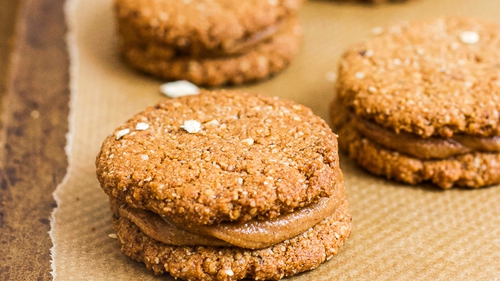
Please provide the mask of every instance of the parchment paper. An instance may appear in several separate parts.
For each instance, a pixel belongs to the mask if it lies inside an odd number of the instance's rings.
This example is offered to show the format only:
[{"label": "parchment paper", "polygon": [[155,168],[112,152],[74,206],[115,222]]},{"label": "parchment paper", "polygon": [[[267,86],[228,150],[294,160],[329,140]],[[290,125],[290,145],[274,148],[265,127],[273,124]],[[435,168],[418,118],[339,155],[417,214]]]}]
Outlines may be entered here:
[{"label": "parchment paper", "polygon": [[[94,160],[103,140],[116,127],[134,114],[164,98],[158,91],[162,81],[136,72],[122,62],[117,52],[114,21],[111,0],[88,1],[69,0],[66,7],[70,33],[68,37],[71,57],[71,109],[67,151],[69,158],[69,169],[65,180],[54,193],[59,207],[54,211],[51,234],[54,245],[52,252],[55,280],[173,280],[170,276],[155,277],[142,265],[121,254],[118,241],[107,236],[113,232],[107,197],[100,188],[95,176]],[[317,269],[289,279],[298,280],[500,280],[500,185],[477,190],[457,189],[443,191],[429,185],[412,187],[392,182],[367,174],[353,164],[345,155],[340,155],[353,219],[353,231],[351,237],[337,256]],[[329,1],[311,1],[305,4],[300,14],[305,36],[301,51],[291,67],[281,74],[269,80],[241,88],[268,95],[273,95],[294,100],[310,107],[320,116],[327,119],[327,108],[334,95],[332,79],[340,56],[348,46],[369,36],[373,27],[386,26],[399,21],[450,15],[471,15],[500,22],[500,0],[418,0],[410,3],[376,6],[357,4],[341,4]]]}]

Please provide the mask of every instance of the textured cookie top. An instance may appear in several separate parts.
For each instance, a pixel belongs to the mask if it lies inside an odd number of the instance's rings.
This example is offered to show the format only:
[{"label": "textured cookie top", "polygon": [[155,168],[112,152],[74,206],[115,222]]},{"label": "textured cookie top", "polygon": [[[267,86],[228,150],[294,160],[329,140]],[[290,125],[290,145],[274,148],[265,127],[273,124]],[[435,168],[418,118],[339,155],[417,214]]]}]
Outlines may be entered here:
[{"label": "textured cookie top", "polygon": [[340,103],[347,105],[358,116],[374,121],[397,132],[401,130],[427,137],[431,135],[449,137],[456,133],[484,136],[500,135],[499,125],[500,95],[500,26],[494,23],[486,22],[471,18],[453,17],[455,18],[437,19],[412,23],[404,23],[388,28],[380,34],[350,48],[343,57],[340,64],[337,91]]},{"label": "textured cookie top", "polygon": [[202,50],[213,50],[230,48],[249,37],[259,32],[269,32],[265,29],[277,25],[290,14],[295,14],[303,0],[248,0],[244,1],[234,0],[115,0],[115,8],[119,22],[135,29],[143,39],[147,38],[193,52],[198,52]]},{"label": "textured cookie top", "polygon": [[338,164],[337,139],[325,122],[306,107],[285,100],[233,91],[203,92],[199,95],[167,100],[138,114],[120,127],[104,141],[101,151],[96,159],[97,175],[102,187],[108,195],[124,200],[133,207],[147,209],[164,216],[169,216],[177,222],[192,224],[210,224],[223,221],[242,221],[271,218],[293,211],[332,194],[337,182],[342,180]]}]

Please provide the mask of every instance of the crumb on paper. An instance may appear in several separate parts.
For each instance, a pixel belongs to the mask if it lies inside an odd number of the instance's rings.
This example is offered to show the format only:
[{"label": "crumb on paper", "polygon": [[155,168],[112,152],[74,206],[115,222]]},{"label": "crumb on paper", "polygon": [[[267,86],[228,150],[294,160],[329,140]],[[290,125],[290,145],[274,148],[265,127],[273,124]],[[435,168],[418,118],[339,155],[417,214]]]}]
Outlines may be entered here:
[{"label": "crumb on paper", "polygon": [[122,138],[124,136],[130,133],[130,129],[128,128],[124,129],[123,129],[117,132],[115,136],[116,138],[116,140],[118,140]]},{"label": "crumb on paper", "polygon": [[113,239],[117,239],[117,235],[113,233],[111,234],[108,235],[108,236]]},{"label": "crumb on paper", "polygon": [[201,131],[201,123],[195,120],[186,120],[183,125],[179,126],[183,129],[189,133],[197,133]]},{"label": "crumb on paper", "polygon": [[472,45],[478,43],[480,38],[478,33],[473,31],[463,31],[459,36],[459,38],[462,43]]},{"label": "crumb on paper", "polygon": [[136,124],[136,130],[140,131],[147,130],[149,128],[149,124],[142,122],[140,122]]},{"label": "crumb on paper", "polygon": [[175,98],[185,96],[198,94],[200,90],[197,86],[190,82],[185,80],[182,80],[178,81],[166,83],[160,86],[160,91],[165,95],[171,98]]}]

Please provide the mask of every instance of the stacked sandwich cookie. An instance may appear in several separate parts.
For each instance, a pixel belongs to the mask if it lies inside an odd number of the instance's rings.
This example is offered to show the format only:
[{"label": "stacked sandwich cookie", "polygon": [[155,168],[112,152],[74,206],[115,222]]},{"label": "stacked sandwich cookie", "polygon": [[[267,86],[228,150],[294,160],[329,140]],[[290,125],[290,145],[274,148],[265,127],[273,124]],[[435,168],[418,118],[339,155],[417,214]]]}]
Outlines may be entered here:
[{"label": "stacked sandwich cookie", "polygon": [[265,78],[286,68],[298,51],[301,35],[301,31],[297,18],[297,12],[303,0],[255,0],[249,1],[227,0],[191,0],[187,1],[173,0],[154,1],[150,0],[115,0],[115,6],[120,42],[120,49],[123,55],[131,65],[141,70],[168,80],[188,80],[196,84],[212,86],[227,84],[238,84]]},{"label": "stacked sandwich cookie", "polygon": [[174,277],[190,280],[278,279],[312,269],[334,256],[351,232],[351,221],[338,156],[337,139],[325,122],[306,107],[287,100],[234,91],[203,91],[198,95],[166,100],[134,116],[106,139],[96,160],[97,176],[103,189],[110,197],[114,227],[125,254],[144,263],[157,274],[168,272]]},{"label": "stacked sandwich cookie", "polygon": [[339,135],[339,145],[360,165],[373,173],[411,184],[429,181],[445,189],[453,186],[480,187],[500,183],[500,52],[500,25],[467,17],[454,17],[394,25],[378,35],[352,47],[345,53],[340,63],[338,81],[336,87],[336,98],[331,105],[331,120]]}]

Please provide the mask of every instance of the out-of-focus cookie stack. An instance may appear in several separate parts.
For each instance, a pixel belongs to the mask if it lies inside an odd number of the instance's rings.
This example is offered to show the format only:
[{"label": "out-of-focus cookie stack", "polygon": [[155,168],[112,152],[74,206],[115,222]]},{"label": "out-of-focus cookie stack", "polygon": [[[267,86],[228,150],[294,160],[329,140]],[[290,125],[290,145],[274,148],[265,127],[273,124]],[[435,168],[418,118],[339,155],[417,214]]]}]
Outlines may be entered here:
[{"label": "out-of-focus cookie stack", "polygon": [[338,80],[336,88],[337,96],[331,107],[331,118],[334,128],[339,134],[339,145],[363,167],[373,173],[411,184],[429,181],[443,188],[455,186],[478,187],[500,183],[500,56],[498,50],[500,46],[500,28],[498,24],[467,17],[451,17],[396,25],[388,28],[380,34],[350,48],[344,55],[340,63]]},{"label": "out-of-focus cookie stack", "polygon": [[116,0],[115,5],[120,41],[120,51],[131,65],[143,71],[168,80],[188,80],[196,84],[212,86],[227,84],[235,84],[262,79],[279,72],[287,67],[299,49],[301,31],[297,18],[297,12],[303,0],[254,0],[250,1],[228,0],[207,1],[193,0],[165,0],[161,1],[145,0]]}]

